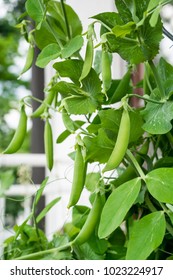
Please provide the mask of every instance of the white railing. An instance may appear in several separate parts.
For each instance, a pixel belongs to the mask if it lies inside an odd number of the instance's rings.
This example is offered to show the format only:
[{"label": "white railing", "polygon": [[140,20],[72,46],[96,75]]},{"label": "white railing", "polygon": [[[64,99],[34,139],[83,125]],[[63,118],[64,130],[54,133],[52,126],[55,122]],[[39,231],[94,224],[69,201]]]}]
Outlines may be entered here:
[{"label": "white railing", "polygon": [[[46,216],[45,221],[45,231],[47,236],[51,237],[54,232],[62,227],[66,220],[68,212],[64,211],[67,199],[68,199],[68,188],[69,182],[64,177],[60,177],[61,172],[63,174],[65,169],[67,168],[67,162],[59,159],[57,161],[55,158],[55,166],[53,172],[49,173],[46,168],[46,160],[44,154],[17,154],[13,155],[0,155],[0,167],[4,166],[7,167],[17,166],[24,165],[30,167],[45,167],[46,172],[46,176],[49,176],[49,180],[47,185],[44,191],[45,200],[45,204],[47,204],[56,197],[62,197],[61,202],[54,206]],[[9,189],[5,191],[4,196],[0,198],[0,252],[1,250],[3,241],[11,234],[9,230],[10,229],[6,230],[4,226],[6,218],[5,215],[5,204],[6,198],[10,197],[19,196],[24,196],[23,205],[24,210],[19,217],[17,222],[19,225],[27,218],[30,213],[31,209],[31,202],[33,196],[39,188],[39,185],[35,185],[33,182],[29,184],[18,184],[12,185]],[[58,175],[55,171],[57,168],[58,165]]]}]

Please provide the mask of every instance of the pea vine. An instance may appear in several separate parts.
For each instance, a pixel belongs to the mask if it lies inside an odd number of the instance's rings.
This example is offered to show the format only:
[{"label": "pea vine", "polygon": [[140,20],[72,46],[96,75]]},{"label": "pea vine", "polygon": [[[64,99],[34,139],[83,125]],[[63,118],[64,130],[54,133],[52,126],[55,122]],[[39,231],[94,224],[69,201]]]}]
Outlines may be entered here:
[{"label": "pea vine", "polygon": [[[61,232],[50,243],[42,231],[38,227],[38,223],[54,205],[58,202],[60,198],[52,201],[37,218],[34,210],[23,224],[15,227],[15,235],[5,241],[4,255],[5,259],[115,259],[120,260],[173,259],[173,166],[172,135],[173,105],[172,99],[173,87],[173,67],[162,56],[156,64],[155,58],[160,51],[160,43],[164,35],[172,40],[173,36],[165,29],[160,13],[163,6],[173,2],[166,0],[115,0],[116,12],[105,12],[92,16],[93,22],[83,31],[81,22],[75,11],[63,1],[47,0],[27,0],[25,4],[26,12],[18,25],[29,44],[28,52],[25,65],[21,75],[30,69],[33,63],[34,48],[38,47],[40,52],[36,60],[36,66],[44,68],[51,62],[56,73],[45,90],[45,101],[38,100],[38,107],[30,116],[26,115],[25,108],[28,104],[27,100],[35,97],[27,96],[21,102],[21,116],[18,128],[11,142],[4,153],[12,153],[17,152],[25,139],[27,118],[41,118],[45,120],[45,131],[44,136],[47,167],[52,170],[54,163],[54,157],[52,129],[49,119],[51,118],[50,110],[61,113],[65,129],[61,135],[57,135],[56,143],[60,146],[72,133],[76,140],[73,153],[69,155],[74,161],[73,180],[67,208],[72,209],[72,221],[64,226]],[[127,62],[127,69],[122,79],[114,79],[112,73],[112,62],[114,58],[114,52]],[[143,78],[135,86],[132,78],[139,64],[143,64],[144,72]],[[83,193],[84,188],[88,189],[91,208],[79,204],[79,200]],[[47,183],[47,179],[42,184],[34,201],[35,208]],[[132,96],[143,100],[143,104],[139,109],[132,105]],[[100,28],[100,36],[96,35],[94,27],[99,24]],[[98,171],[88,172],[90,166],[97,166]],[[32,218],[35,226],[29,226],[28,222]],[[84,48],[85,53],[83,58],[80,51]],[[143,95],[137,94],[138,90],[142,91]],[[25,250],[30,243],[30,250]],[[36,243],[42,244],[39,248]]]}]

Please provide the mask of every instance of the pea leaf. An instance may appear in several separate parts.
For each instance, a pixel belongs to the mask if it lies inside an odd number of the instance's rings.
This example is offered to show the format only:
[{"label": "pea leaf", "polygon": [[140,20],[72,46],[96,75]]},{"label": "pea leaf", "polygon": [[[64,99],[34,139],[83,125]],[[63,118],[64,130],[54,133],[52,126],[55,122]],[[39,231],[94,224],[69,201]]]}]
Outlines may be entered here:
[{"label": "pea leaf", "polygon": [[37,215],[36,222],[38,223],[43,219],[51,208],[57,203],[58,203],[61,198],[62,197],[58,197],[58,198],[53,199],[50,203],[46,205],[46,207],[42,210],[38,216]]},{"label": "pea leaf", "polygon": [[166,228],[166,224],[164,214],[162,211],[158,211],[150,214],[144,217],[140,220],[134,223],[134,225],[131,230],[130,235],[130,237],[127,248],[127,252],[126,259],[129,260],[144,260],[161,244],[164,237],[165,232]]},{"label": "pea leaf", "polygon": [[129,34],[133,31],[135,27],[135,23],[132,21],[133,22],[129,22],[124,25],[117,25],[112,29],[113,33],[117,36],[115,37],[124,37],[128,34]]},{"label": "pea leaf", "polygon": [[[63,30],[64,34],[65,38],[64,36],[65,42],[68,37],[67,28],[66,29],[66,24],[62,8],[61,7],[61,3],[54,0],[50,0],[47,6],[48,13],[49,13],[56,22],[56,25],[60,27]],[[69,27],[70,33],[71,38],[75,38],[74,37],[81,34],[82,32],[82,25],[80,20],[78,16],[74,10],[68,5],[64,3],[67,16],[68,23]]]},{"label": "pea leaf", "polygon": [[92,18],[99,20],[100,22],[112,29],[115,25],[123,25],[124,22],[121,19],[119,14],[114,12],[103,12],[105,13],[101,13],[94,16]]},{"label": "pea leaf", "polygon": [[104,129],[103,130],[102,128],[98,130],[98,135],[95,137],[84,136],[84,143],[86,147],[87,151],[87,153],[86,160],[90,162],[97,161],[101,163],[106,163],[110,155],[114,145],[113,141],[109,139]]},{"label": "pea leaf", "polygon": [[98,189],[98,186],[100,181],[101,175],[98,171],[97,173],[91,172],[93,173],[88,173],[86,177],[85,186],[90,192],[94,192],[97,187]]},{"label": "pea leaf", "polygon": [[80,85],[79,80],[82,71],[83,65],[83,64],[81,60],[73,59],[69,60],[68,60],[55,63],[53,66],[56,71],[58,71],[59,75],[62,77],[67,77],[72,80],[75,84]]},{"label": "pea leaf", "polygon": [[43,48],[43,49],[38,56],[36,61],[36,65],[41,68],[43,68],[51,61],[59,57],[61,53],[61,50],[58,44],[54,43],[53,43],[51,44],[50,44]]},{"label": "pea leaf", "polygon": [[37,26],[38,30],[40,26],[39,25],[43,20],[44,19],[45,9],[43,0],[36,0],[38,1],[32,0],[27,0],[25,6],[26,10],[28,14],[37,24]]},{"label": "pea leaf", "polygon": [[83,37],[81,35],[77,35],[77,36],[71,39],[63,48],[61,52],[62,58],[66,58],[70,57],[78,51],[80,50],[83,44]]},{"label": "pea leaf", "polygon": [[149,18],[147,18],[144,22],[142,26],[138,27],[137,33],[140,38],[140,43],[139,41],[135,31],[133,32],[129,35],[123,38],[117,37],[113,34],[107,34],[107,41],[110,52],[117,52],[123,59],[128,61],[133,64],[137,64],[141,62],[153,59],[155,57],[159,50],[159,45],[160,41],[162,38],[162,24],[160,18],[159,19],[155,27],[151,27],[149,23]]},{"label": "pea leaf", "polygon": [[164,134],[170,131],[172,127],[171,121],[173,118],[173,105],[171,101],[169,101],[162,104],[158,104],[148,103],[144,110],[140,113],[143,115],[145,122],[145,123],[142,127],[144,130],[152,134]]},{"label": "pea leaf", "polygon": [[173,203],[173,168],[159,168],[149,172],[146,176],[146,182],[148,190],[152,196],[156,199],[161,202],[168,203]]},{"label": "pea leaf", "polygon": [[111,234],[116,228],[120,226],[129,210],[134,203],[139,193],[141,185],[141,181],[140,178],[135,178],[125,183],[113,191],[109,197],[108,198],[104,206],[102,211],[101,218],[99,226],[98,233],[99,238],[104,238]]}]

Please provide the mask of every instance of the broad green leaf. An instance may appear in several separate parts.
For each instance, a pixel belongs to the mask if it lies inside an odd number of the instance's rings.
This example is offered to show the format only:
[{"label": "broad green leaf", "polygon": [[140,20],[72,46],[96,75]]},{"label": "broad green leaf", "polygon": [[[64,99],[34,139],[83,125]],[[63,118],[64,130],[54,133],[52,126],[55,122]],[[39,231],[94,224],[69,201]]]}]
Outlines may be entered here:
[{"label": "broad green leaf", "polygon": [[142,127],[144,130],[152,134],[164,134],[170,131],[172,127],[171,121],[173,118],[173,103],[170,101],[168,101],[162,104],[154,104],[150,102],[147,105],[143,111],[141,111],[141,113],[145,121],[144,125]]},{"label": "broad green leaf", "polygon": [[72,222],[74,226],[78,228],[82,228],[82,226],[83,226],[85,222],[87,217],[90,210],[91,209],[86,206],[80,205],[76,205],[73,207],[72,214]]},{"label": "broad green leaf", "polygon": [[131,33],[135,28],[135,23],[133,22],[129,22],[124,25],[116,25],[112,30],[112,32],[117,36],[115,37],[120,37],[122,38],[126,36],[126,35]]},{"label": "broad green leaf", "polygon": [[163,81],[172,80],[173,78],[173,66],[166,61],[162,56],[157,66],[158,73],[162,80]]},{"label": "broad green leaf", "polygon": [[116,228],[120,226],[124,219],[127,213],[130,209],[134,203],[139,193],[141,185],[141,181],[140,178],[135,178],[125,183],[113,191],[109,197],[108,198],[103,208],[100,221],[98,233],[99,238],[104,238],[111,234]]},{"label": "broad green leaf", "polygon": [[[59,38],[59,33],[57,34],[49,25],[46,21],[43,21],[41,26],[40,29],[35,31],[35,40],[38,47],[38,48],[42,50],[44,48],[48,45],[54,43],[58,44],[56,38]],[[55,38],[55,33],[56,35],[57,36]]]},{"label": "broad green leaf", "polygon": [[[149,23],[149,19],[147,18],[142,26],[138,28],[137,32],[133,32],[127,37],[121,38],[117,37],[113,34],[107,34],[107,41],[110,53],[111,52],[116,52],[125,60],[133,64],[137,64],[141,62],[153,59],[157,54],[159,50],[159,44],[162,38],[162,24],[160,18],[158,21],[155,27],[151,27]],[[140,35],[141,41],[139,42],[138,38]]]},{"label": "broad green leaf", "polygon": [[86,177],[85,185],[87,189],[91,192],[94,192],[96,188],[98,188],[100,182],[101,176],[102,175],[98,172],[91,172],[93,173],[88,173]]},{"label": "broad green leaf", "polygon": [[90,137],[88,136],[84,137],[84,143],[86,147],[87,151],[86,160],[88,160],[90,162],[96,162],[103,163],[107,162],[108,159],[112,151],[114,145],[113,141],[109,139],[104,129],[102,128],[98,130],[98,135],[95,137]]},{"label": "broad green leaf", "polygon": [[89,97],[81,96],[73,96],[69,98],[62,100],[64,101],[63,103],[66,110],[71,114],[79,115],[84,114],[92,113],[95,112],[98,106],[98,104],[97,100],[93,99]]},{"label": "broad green leaf", "polygon": [[38,1],[32,0],[27,0],[25,6],[27,12],[30,17],[35,21],[36,21],[37,24],[41,23],[43,21],[45,12],[45,8],[43,0],[36,0]]},{"label": "broad green leaf", "polygon": [[146,176],[146,182],[148,190],[152,196],[156,199],[161,202],[168,203],[173,203],[173,168],[159,168],[149,172]]},{"label": "broad green leaf", "polygon": [[156,8],[160,5],[165,3],[166,2],[168,1],[166,0],[150,0],[147,8],[147,12],[148,12]]},{"label": "broad green leaf", "polygon": [[127,251],[126,260],[145,260],[152,252],[153,251],[158,248],[161,244],[163,240],[166,228],[166,224],[164,214],[164,212],[160,211],[158,211],[145,216],[140,220],[134,223],[134,225],[131,230],[130,234],[130,238],[128,243],[127,246]]},{"label": "broad green leaf", "polygon": [[75,37],[70,40],[63,48],[61,52],[62,58],[68,58],[70,57],[78,51],[80,50],[83,44],[83,37],[80,35],[79,35]]},{"label": "broad green leaf", "polygon": [[[49,2],[47,8],[48,9],[48,13],[54,18],[57,23],[62,29],[64,33],[64,39],[66,38],[67,40],[68,36],[67,29],[65,20],[63,12],[61,5],[61,3],[54,0],[50,1]],[[82,25],[80,20],[76,12],[68,5],[64,3],[67,16],[68,24],[69,25],[70,37],[72,38],[82,33]]]},{"label": "broad green leaf", "polygon": [[69,60],[68,60],[60,62],[55,63],[53,66],[56,71],[58,71],[59,75],[62,77],[68,77],[72,81],[78,85],[80,85],[79,80],[82,71],[83,65],[83,64],[81,60],[73,59]]},{"label": "broad green leaf", "polygon": [[96,15],[91,18],[93,18],[99,21],[108,27],[112,29],[114,26],[119,25],[123,25],[124,22],[121,19],[119,14],[114,12],[103,12],[105,13],[101,13]]},{"label": "broad green leaf", "polygon": [[[66,138],[72,134],[67,130],[66,130],[62,132],[58,137],[56,141],[56,143],[63,143],[61,142],[65,141]],[[73,123],[75,130],[75,131],[79,128],[86,122],[83,121],[77,120],[73,122]]]},{"label": "broad green leaf", "polygon": [[128,1],[126,0],[115,0],[115,4],[119,14],[123,22],[125,23],[129,22],[133,20],[131,11],[130,10],[126,2]]},{"label": "broad green leaf", "polygon": [[36,61],[36,65],[41,68],[43,68],[51,61],[59,57],[61,53],[61,50],[58,44],[54,43],[50,44],[43,48],[43,49],[39,55],[38,56]]},{"label": "broad green leaf", "polygon": [[157,23],[160,13],[161,9],[161,7],[159,7],[156,9],[155,10],[152,15],[149,22],[150,22],[151,27],[155,27]]},{"label": "broad green leaf", "polygon": [[38,223],[43,219],[51,208],[60,201],[61,197],[60,197],[53,199],[50,203],[46,205],[46,207],[42,210],[38,216],[37,215],[36,222]]}]

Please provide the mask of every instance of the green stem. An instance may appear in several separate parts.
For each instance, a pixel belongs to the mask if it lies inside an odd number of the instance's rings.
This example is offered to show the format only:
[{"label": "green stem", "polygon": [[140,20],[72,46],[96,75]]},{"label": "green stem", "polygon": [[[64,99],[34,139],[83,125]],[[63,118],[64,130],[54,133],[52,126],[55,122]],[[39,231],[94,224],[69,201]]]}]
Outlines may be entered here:
[{"label": "green stem", "polygon": [[128,94],[127,97],[136,97],[144,100],[150,102],[158,104],[164,104],[165,102],[164,101],[160,101],[156,100],[143,96],[142,96],[138,94],[132,93],[134,94]]},{"label": "green stem", "polygon": [[63,13],[66,26],[67,34],[69,41],[71,39],[70,28],[69,29],[69,24],[66,11],[64,3],[64,0],[60,0]]},{"label": "green stem", "polygon": [[48,249],[48,250],[41,251],[34,253],[19,257],[14,260],[27,260],[35,258],[37,258],[44,255],[53,253],[58,252],[65,250],[70,247],[72,246],[72,242],[70,242],[66,244],[57,248]]},{"label": "green stem", "polygon": [[156,212],[157,210],[151,201],[149,197],[148,193],[146,193],[145,200],[146,203],[148,207],[151,212]]},{"label": "green stem", "polygon": [[150,61],[148,61],[150,67],[152,71],[157,85],[160,92],[161,96],[164,101],[165,98],[165,91],[161,80],[161,76],[160,78],[159,75],[155,65],[151,59]]},{"label": "green stem", "polygon": [[145,181],[145,175],[139,164],[134,156],[129,149],[127,149],[126,154],[136,169],[142,179]]}]

